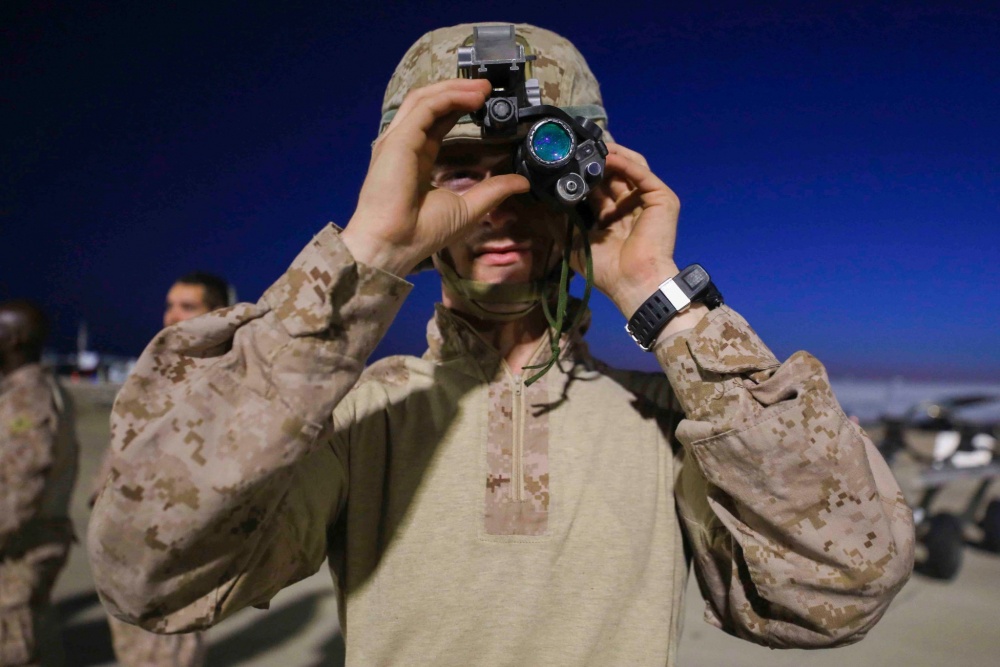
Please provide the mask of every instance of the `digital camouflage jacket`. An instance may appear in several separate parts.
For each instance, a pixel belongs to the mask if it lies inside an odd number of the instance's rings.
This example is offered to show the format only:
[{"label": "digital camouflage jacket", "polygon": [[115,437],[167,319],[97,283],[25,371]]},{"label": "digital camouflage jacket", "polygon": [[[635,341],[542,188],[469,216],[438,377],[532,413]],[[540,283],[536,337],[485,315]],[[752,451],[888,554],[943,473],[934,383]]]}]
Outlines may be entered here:
[{"label": "digital camouflage jacket", "polygon": [[328,559],[336,583],[349,664],[520,665],[662,665],[675,663],[689,555],[706,601],[706,620],[733,634],[773,647],[820,647],[855,642],[879,619],[913,567],[913,532],[910,513],[888,469],[863,432],[843,415],[818,361],[802,351],[780,364],[741,317],[726,306],[713,311],[694,328],[663,341],[655,349],[665,373],[617,372],[594,360],[576,333],[563,339],[563,362],[530,387],[511,374],[496,352],[459,318],[440,307],[428,329],[429,348],[422,358],[392,357],[363,368],[409,290],[406,282],[354,262],[331,225],[319,234],[261,299],[166,328],[151,342],[113,408],[113,472],[94,509],[89,545],[97,588],[114,614],[160,632],[207,627],[246,605],[263,606],[282,588],[313,573]]},{"label": "digital camouflage jacket", "polygon": [[68,506],[77,474],[78,454],[71,404],[50,373],[37,364],[29,364],[0,379],[0,557],[19,555],[35,544],[48,541],[72,542],[72,532],[68,518]]}]

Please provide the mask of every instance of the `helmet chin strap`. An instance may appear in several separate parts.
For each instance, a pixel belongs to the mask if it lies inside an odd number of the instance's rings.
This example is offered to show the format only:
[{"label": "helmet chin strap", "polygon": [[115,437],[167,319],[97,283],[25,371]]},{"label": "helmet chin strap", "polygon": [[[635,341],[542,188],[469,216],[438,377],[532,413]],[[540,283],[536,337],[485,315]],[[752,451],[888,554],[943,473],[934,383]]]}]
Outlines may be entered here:
[{"label": "helmet chin strap", "polygon": [[[432,259],[444,282],[455,297],[461,301],[462,308],[474,316],[487,321],[510,322],[522,318],[539,305],[543,298],[551,289],[551,281],[544,279],[523,283],[489,283],[462,278],[455,270],[448,259],[439,253],[435,253]],[[515,309],[490,309],[488,305],[515,305],[523,307]]]}]

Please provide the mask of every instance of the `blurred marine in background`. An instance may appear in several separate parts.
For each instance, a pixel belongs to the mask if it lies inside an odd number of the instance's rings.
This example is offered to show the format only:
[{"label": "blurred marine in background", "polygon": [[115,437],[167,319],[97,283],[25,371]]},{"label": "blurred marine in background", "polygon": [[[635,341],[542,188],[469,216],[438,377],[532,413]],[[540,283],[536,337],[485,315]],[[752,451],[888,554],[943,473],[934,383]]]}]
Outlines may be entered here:
[{"label": "blurred marine in background", "polygon": [[49,599],[57,577],[64,566],[75,534],[67,511],[77,475],[78,451],[72,407],[66,394],[40,360],[48,329],[47,319],[39,307],[26,301],[0,302],[0,666],[58,665],[63,662],[61,636]]},{"label": "blurred marine in background", "polygon": [[[780,363],[741,316],[725,305],[699,265],[681,269],[673,262],[679,202],[639,153],[610,141],[594,142],[607,119],[596,80],[578,50],[564,38],[535,26],[516,26],[517,44],[534,57],[530,98],[557,121],[504,137],[485,137],[464,117],[490,106],[498,127],[522,99],[485,78],[455,78],[474,28],[471,24],[429,32],[404,55],[386,93],[381,126],[355,212],[344,232],[331,225],[320,231],[256,304],[243,304],[168,328],[151,341],[112,411],[114,472],[96,504],[88,539],[95,579],[105,605],[116,615],[160,632],[208,627],[246,606],[266,608],[274,594],[329,563],[336,581],[348,665],[674,665],[688,571],[692,566],[707,602],[705,619],[727,632],[770,647],[829,647],[858,641],[878,621],[913,569],[912,517],[890,472],[863,431],[844,416],[818,360],[803,351]],[[583,340],[590,314],[563,291],[570,266],[616,303],[637,342],[657,356],[660,373],[616,370],[594,358]],[[429,258],[442,277],[442,300],[427,328],[427,350],[422,357],[392,357],[364,366],[411,288],[403,277]],[[541,172],[578,161],[579,172],[558,181],[556,193],[576,208],[553,206],[520,167],[530,149]],[[590,138],[574,150],[568,131]]]},{"label": "blurred marine in background", "polygon": [[195,271],[181,277],[172,285],[166,297],[162,326],[166,327],[191,318],[235,303],[235,292],[226,280],[216,275],[201,271]]}]

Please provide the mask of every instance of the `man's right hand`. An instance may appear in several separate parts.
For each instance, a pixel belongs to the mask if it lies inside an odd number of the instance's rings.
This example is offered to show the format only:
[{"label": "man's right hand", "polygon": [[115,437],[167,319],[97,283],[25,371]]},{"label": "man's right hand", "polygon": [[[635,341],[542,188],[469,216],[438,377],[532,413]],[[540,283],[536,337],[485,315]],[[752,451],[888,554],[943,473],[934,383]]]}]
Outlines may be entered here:
[{"label": "man's right hand", "polygon": [[460,195],[444,189],[433,189],[430,184],[431,170],[445,136],[461,116],[482,107],[491,89],[488,81],[480,79],[453,79],[413,90],[406,98],[389,126],[374,144],[369,170],[361,190],[358,205],[341,238],[356,260],[403,277],[422,260],[460,238],[489,212],[511,195],[528,191],[530,186],[524,177],[512,174],[489,177]]}]

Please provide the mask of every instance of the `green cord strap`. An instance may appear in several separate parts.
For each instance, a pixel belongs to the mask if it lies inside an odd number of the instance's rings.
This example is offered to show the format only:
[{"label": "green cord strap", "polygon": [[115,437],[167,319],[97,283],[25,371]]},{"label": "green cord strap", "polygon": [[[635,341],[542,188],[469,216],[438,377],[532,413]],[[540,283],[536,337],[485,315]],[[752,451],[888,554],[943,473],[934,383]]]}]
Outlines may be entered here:
[{"label": "green cord strap", "polygon": [[[593,283],[593,259],[588,234],[592,219],[592,213],[585,203],[581,203],[570,214],[571,224],[567,226],[567,237],[561,266],[556,308],[554,317],[551,311],[548,298],[542,297],[542,309],[550,327],[550,345],[551,355],[546,363],[524,367],[524,369],[542,369],[524,382],[528,387],[548,372],[559,360],[560,349],[559,344],[562,333],[576,330],[587,309]],[[569,290],[570,260],[573,249],[573,239],[574,229],[579,229],[585,257],[585,286],[581,304],[570,326],[563,328],[570,298]]]}]

